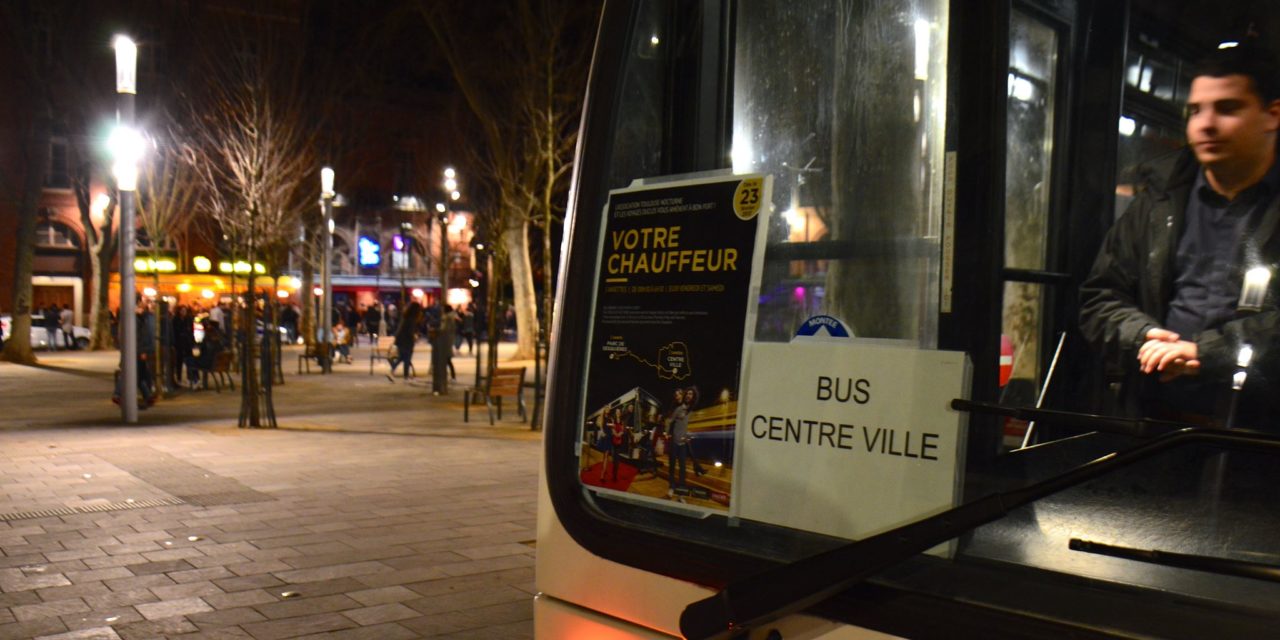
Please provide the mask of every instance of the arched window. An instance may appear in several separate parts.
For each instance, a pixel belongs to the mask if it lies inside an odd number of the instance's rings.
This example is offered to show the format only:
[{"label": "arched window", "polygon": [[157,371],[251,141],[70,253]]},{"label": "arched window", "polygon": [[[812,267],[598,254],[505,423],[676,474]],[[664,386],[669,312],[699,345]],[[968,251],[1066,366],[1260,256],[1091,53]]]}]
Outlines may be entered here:
[{"label": "arched window", "polygon": [[337,234],[333,234],[333,247],[331,257],[331,266],[333,273],[348,274],[355,272],[354,262],[350,245],[345,238]]},{"label": "arched window", "polygon": [[81,240],[79,234],[65,224],[54,221],[42,221],[37,223],[36,230],[36,246],[42,248],[78,249],[81,245]]}]

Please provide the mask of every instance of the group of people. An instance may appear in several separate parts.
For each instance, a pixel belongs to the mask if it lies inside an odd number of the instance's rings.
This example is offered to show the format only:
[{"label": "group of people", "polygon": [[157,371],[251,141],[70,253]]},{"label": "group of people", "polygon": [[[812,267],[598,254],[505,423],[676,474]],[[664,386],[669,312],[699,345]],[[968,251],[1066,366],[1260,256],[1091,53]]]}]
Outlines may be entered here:
[{"label": "group of people", "polygon": [[470,354],[474,352],[476,336],[476,308],[474,304],[454,306],[449,305],[426,307],[414,300],[401,313],[392,302],[383,309],[376,302],[361,308],[344,304],[333,310],[332,336],[338,360],[351,364],[351,350],[360,334],[367,335],[371,344],[375,344],[379,335],[390,335],[394,337],[394,351],[389,358],[391,368],[386,377],[394,382],[397,369],[403,370],[403,376],[406,380],[414,373],[413,358],[415,347],[420,336],[429,336],[432,344],[436,344],[437,337],[452,348],[444,350],[443,356],[451,378],[457,379],[452,360],[453,353],[460,353],[464,341]]},{"label": "group of people", "polygon": [[[207,311],[199,305],[180,304],[172,307],[163,301],[158,304],[139,296],[135,309],[135,324],[137,351],[137,388],[144,408],[153,404],[159,391],[155,376],[160,357],[164,359],[162,383],[166,391],[173,391],[181,387],[197,388],[202,378],[202,373],[213,368],[218,354],[230,348],[230,335],[222,329],[230,312],[223,304],[212,305]],[[118,380],[113,400],[118,403],[122,391]],[[198,323],[202,329],[202,340],[197,343],[195,327]],[[119,320],[114,323],[118,333]],[[117,334],[117,343],[122,338]],[[160,349],[157,355],[157,343]]]},{"label": "group of people", "polygon": [[77,347],[75,340],[73,328],[74,324],[74,315],[69,305],[64,303],[60,308],[57,304],[51,304],[42,310],[40,314],[43,326],[47,334],[47,343],[50,350],[56,350],[60,349],[59,331],[61,331],[61,348],[72,349]]},{"label": "group of people", "polygon": [[[668,468],[668,497],[682,502],[689,493],[687,478],[688,467],[692,466],[695,476],[705,475],[705,470],[694,455],[689,427],[690,418],[699,398],[697,386],[676,388],[672,406],[665,417],[656,417],[643,431],[637,444],[640,452],[640,462],[657,471],[657,454],[664,437]],[[632,446],[633,437],[630,431],[635,416],[632,402],[618,406],[607,407],[603,413],[597,439],[603,453],[599,479],[601,483],[611,480],[616,483],[619,478],[620,455]]]}]

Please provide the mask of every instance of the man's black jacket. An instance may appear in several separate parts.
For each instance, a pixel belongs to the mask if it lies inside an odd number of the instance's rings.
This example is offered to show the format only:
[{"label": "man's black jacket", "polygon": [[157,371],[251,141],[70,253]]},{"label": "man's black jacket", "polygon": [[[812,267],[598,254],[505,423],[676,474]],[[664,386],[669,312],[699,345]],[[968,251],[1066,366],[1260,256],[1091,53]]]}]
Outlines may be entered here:
[{"label": "man's black jacket", "polygon": [[[1173,294],[1176,251],[1184,226],[1187,199],[1200,167],[1189,148],[1153,162],[1154,183],[1142,190],[1108,234],[1091,271],[1080,290],[1080,326],[1084,336],[1105,362],[1110,374],[1123,376],[1122,402],[1132,414],[1142,411],[1138,395],[1143,376],[1137,369],[1137,352],[1149,328],[1162,326]],[[1181,337],[1197,343],[1203,381],[1228,390],[1240,345],[1249,343],[1255,352],[1246,389],[1246,415],[1253,420],[1270,421],[1280,416],[1280,325],[1280,312],[1276,306],[1280,280],[1280,199],[1275,197],[1263,213],[1250,220],[1235,256],[1233,277],[1242,282],[1244,271],[1259,266],[1271,267],[1273,274],[1263,311],[1244,315],[1195,335]],[[1280,425],[1240,425],[1274,428]]]}]

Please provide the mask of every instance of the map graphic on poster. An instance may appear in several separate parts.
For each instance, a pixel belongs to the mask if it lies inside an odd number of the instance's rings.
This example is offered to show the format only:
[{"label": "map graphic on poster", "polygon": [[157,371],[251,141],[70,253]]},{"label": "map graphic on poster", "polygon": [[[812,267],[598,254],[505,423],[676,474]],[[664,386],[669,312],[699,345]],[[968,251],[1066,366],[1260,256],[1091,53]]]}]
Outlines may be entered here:
[{"label": "map graphic on poster", "polygon": [[734,175],[639,186],[612,191],[606,207],[589,356],[585,409],[580,441],[579,466],[581,482],[595,490],[621,493],[643,500],[679,502],[696,509],[728,510],[732,495],[737,408],[744,339],[754,315],[750,285],[759,280],[763,204],[768,202],[769,178],[761,175]]}]

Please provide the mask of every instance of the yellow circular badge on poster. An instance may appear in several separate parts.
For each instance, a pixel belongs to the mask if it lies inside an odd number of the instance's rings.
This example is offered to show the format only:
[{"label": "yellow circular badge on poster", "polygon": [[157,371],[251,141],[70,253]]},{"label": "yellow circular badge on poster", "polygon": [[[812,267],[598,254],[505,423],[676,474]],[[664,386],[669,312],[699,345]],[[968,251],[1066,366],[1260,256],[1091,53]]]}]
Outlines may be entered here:
[{"label": "yellow circular badge on poster", "polygon": [[759,212],[762,205],[763,195],[763,178],[756,177],[742,180],[739,184],[734,195],[734,209],[736,216],[743,220],[753,219]]}]

